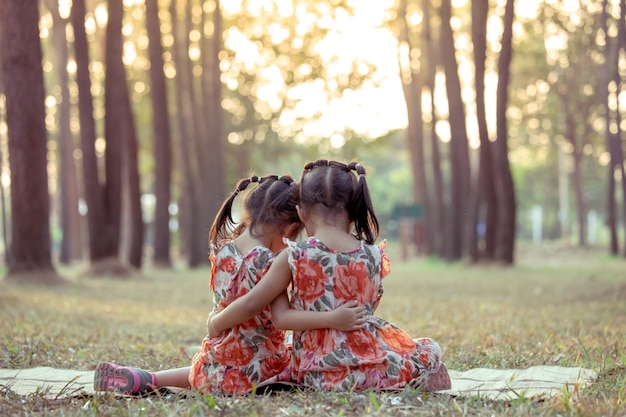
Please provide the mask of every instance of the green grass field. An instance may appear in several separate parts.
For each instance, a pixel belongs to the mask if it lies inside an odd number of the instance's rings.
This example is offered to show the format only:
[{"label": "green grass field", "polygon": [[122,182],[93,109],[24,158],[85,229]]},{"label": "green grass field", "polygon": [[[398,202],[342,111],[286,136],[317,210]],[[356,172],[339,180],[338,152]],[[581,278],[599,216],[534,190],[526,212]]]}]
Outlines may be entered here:
[{"label": "green grass field", "polygon": [[[408,391],[399,394],[292,392],[234,398],[203,396],[196,393],[128,399],[107,394],[90,398],[45,399],[41,394],[22,398],[0,387],[0,415],[115,416],[168,416],[172,415],[267,416],[297,415],[318,416],[406,415],[475,416],[509,415],[513,416],[556,415],[605,416],[626,415],[626,260],[607,256],[603,251],[551,246],[519,249],[516,267],[450,265],[431,259],[417,259],[401,264],[391,244],[392,274],[385,281],[385,295],[377,313],[415,336],[428,336],[437,340],[444,349],[444,359],[450,369],[463,370],[477,367],[500,368],[521,368],[541,364],[589,367],[600,373],[598,381],[580,391],[548,399],[519,398],[509,402],[432,396]],[[70,284],[51,288],[0,282],[0,368],[29,368],[43,365],[76,369],[92,369],[102,359],[155,370],[189,365],[194,347],[198,346],[205,332],[205,320],[212,304],[208,284],[209,270],[145,270],[141,277],[128,280],[82,278],[77,268],[59,270]]]}]

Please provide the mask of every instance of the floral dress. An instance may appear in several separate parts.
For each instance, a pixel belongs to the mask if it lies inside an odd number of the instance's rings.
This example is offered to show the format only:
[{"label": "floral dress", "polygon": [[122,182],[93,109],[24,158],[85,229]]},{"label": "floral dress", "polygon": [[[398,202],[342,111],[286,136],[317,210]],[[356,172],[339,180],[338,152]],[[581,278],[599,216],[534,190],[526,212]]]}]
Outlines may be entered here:
[{"label": "floral dress", "polygon": [[377,246],[361,243],[359,248],[351,252],[335,252],[313,236],[302,242],[288,242],[289,263],[293,274],[293,286],[291,296],[292,309],[315,311],[330,311],[350,300],[357,300],[366,307],[368,315],[364,329],[348,332],[332,329],[319,329],[294,332],[292,356],[292,377],[296,383],[312,388],[327,390],[350,390],[402,388],[408,384],[419,384],[439,367],[441,350],[437,342],[428,338],[413,339],[403,330],[374,315],[383,293],[382,279],[390,273],[390,264],[385,252],[386,241]]},{"label": "floral dress", "polygon": [[[290,381],[290,351],[284,343],[285,332],[276,328],[271,320],[271,313],[269,305],[259,314],[247,321],[223,332],[217,337],[205,337],[201,348],[193,357],[189,380],[192,387],[204,393],[233,394],[245,394],[251,392],[253,386],[262,383]],[[210,285],[214,295],[213,312],[218,313],[236,299],[246,294],[255,286],[265,273],[275,258],[275,254],[265,247],[258,246],[242,256],[236,247],[234,241],[223,241],[211,255],[212,267]]]}]

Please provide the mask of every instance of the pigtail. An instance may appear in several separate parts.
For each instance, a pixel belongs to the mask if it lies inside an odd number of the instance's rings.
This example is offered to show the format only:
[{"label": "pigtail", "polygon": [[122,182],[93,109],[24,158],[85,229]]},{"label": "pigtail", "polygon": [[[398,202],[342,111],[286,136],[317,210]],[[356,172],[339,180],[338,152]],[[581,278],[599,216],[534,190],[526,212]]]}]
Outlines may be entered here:
[{"label": "pigtail", "polygon": [[378,237],[379,231],[379,224],[374,210],[366,180],[366,172],[364,167],[360,164],[356,162],[352,162],[346,166],[349,171],[356,171],[358,178],[351,201],[349,202],[348,211],[355,224],[356,233],[359,238],[370,244],[374,243]]},{"label": "pigtail", "polygon": [[219,240],[227,238],[233,235],[237,235],[241,233],[241,231],[238,227],[232,216],[232,207],[235,199],[240,192],[245,191],[250,184],[254,182],[261,182],[260,178],[256,176],[252,176],[242,180],[241,179],[229,197],[224,201],[217,214],[211,227],[209,234],[209,243],[212,248]]}]

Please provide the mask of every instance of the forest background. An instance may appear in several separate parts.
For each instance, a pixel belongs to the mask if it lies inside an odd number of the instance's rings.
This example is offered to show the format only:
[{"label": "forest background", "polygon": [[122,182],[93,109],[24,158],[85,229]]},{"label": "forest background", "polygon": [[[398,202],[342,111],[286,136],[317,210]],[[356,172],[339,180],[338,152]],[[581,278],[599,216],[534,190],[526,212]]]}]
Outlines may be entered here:
[{"label": "forest background", "polygon": [[403,257],[417,253],[453,261],[466,260],[514,264],[516,241],[558,240],[583,246],[602,245],[612,255],[626,256],[626,179],[624,172],[626,85],[626,0],[466,1],[293,1],[109,0],[1,0],[0,29],[0,123],[2,230],[9,277],[55,280],[54,264],[88,260],[94,268],[112,269],[127,264],[139,269],[147,263],[166,267],[180,261],[193,268],[207,263],[207,232],[218,207],[237,179],[253,174],[288,173],[298,179],[304,162],[319,159],[361,160],[368,169],[368,181],[385,237],[409,243]]}]

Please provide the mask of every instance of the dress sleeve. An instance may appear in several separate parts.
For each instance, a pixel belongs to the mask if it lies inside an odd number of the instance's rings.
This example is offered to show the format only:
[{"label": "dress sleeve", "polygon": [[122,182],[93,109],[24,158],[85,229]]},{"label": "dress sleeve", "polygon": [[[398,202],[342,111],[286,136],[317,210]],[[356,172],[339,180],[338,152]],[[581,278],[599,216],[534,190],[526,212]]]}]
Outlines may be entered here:
[{"label": "dress sleeve", "polygon": [[378,246],[379,249],[381,254],[381,280],[390,274],[391,270],[390,261],[385,251],[387,243],[384,239]]}]

